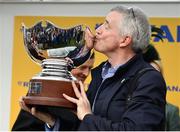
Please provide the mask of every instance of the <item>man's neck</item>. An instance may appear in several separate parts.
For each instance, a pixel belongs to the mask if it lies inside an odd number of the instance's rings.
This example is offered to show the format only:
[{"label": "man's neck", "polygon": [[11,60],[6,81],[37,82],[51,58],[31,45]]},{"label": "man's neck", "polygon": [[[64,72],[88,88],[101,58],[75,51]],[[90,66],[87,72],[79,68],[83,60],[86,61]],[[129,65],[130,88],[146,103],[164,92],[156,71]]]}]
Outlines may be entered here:
[{"label": "man's neck", "polygon": [[125,64],[127,62],[133,57],[136,55],[134,52],[130,52],[124,53],[122,52],[118,54],[114,54],[108,57],[108,60],[112,67],[116,67],[116,66]]}]

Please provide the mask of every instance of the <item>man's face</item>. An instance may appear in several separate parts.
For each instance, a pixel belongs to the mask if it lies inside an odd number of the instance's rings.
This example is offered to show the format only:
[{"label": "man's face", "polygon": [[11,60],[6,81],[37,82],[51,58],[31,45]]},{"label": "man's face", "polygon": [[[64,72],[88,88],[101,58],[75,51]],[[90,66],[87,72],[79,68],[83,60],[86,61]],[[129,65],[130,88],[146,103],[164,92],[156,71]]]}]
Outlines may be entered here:
[{"label": "man's face", "polygon": [[94,59],[90,59],[83,64],[77,68],[72,70],[71,72],[73,75],[74,76],[78,79],[77,80],[84,82],[87,77],[88,76],[90,72],[93,67],[94,61]]},{"label": "man's face", "polygon": [[120,24],[120,20],[122,17],[120,13],[113,11],[109,13],[106,17],[106,19],[103,25],[102,25],[97,29],[96,30],[96,37],[94,45],[95,50],[99,51],[99,52],[107,54],[108,52],[112,52],[113,51],[119,47],[119,41],[120,37],[119,33],[119,29],[118,25]]}]

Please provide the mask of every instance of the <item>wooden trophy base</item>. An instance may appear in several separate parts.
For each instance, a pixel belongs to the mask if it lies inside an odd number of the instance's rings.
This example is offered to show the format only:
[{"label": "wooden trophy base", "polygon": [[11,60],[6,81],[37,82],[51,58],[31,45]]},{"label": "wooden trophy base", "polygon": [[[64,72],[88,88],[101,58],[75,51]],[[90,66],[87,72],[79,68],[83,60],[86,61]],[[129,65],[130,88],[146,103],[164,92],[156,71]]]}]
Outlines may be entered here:
[{"label": "wooden trophy base", "polygon": [[30,81],[30,85],[28,93],[29,94],[25,97],[24,102],[29,105],[34,105],[51,106],[55,106],[67,108],[74,109],[76,109],[76,105],[65,99],[62,94],[65,93],[65,94],[70,96],[76,98],[74,91],[72,87],[72,85],[71,81],[65,81],[53,80],[35,79],[31,79]]}]

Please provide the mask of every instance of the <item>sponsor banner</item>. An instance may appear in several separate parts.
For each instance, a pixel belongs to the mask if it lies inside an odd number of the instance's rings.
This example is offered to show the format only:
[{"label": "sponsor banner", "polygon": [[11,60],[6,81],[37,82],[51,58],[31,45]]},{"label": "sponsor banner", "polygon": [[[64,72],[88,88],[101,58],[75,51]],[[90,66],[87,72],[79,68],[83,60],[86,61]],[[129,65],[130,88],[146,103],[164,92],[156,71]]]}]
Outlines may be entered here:
[{"label": "sponsor banner", "polygon": [[[28,82],[33,76],[41,71],[41,67],[37,64],[32,61],[25,49],[23,39],[23,33],[21,32],[22,22],[29,28],[41,21],[49,21],[59,27],[63,28],[67,28],[82,24],[89,26],[92,31],[95,32],[95,29],[104,21],[104,17],[63,17],[59,16],[55,17],[37,16],[16,16],[14,19],[14,37],[13,54],[12,77],[11,104],[10,129],[11,129],[16,119],[20,109],[18,102],[20,96],[26,95],[28,88]],[[180,18],[150,18],[151,25],[155,25],[161,28],[165,33],[163,37],[165,42],[161,42],[158,38],[152,38],[151,41],[156,47],[160,54],[163,66],[163,73],[167,83],[167,99],[169,102],[179,106],[180,108],[180,102],[178,101],[180,98],[180,60],[179,62],[180,56]],[[99,65],[102,61],[107,60],[105,56],[97,52],[95,54],[96,61],[95,59],[95,66]],[[85,83],[89,83],[91,79],[90,75]]]}]

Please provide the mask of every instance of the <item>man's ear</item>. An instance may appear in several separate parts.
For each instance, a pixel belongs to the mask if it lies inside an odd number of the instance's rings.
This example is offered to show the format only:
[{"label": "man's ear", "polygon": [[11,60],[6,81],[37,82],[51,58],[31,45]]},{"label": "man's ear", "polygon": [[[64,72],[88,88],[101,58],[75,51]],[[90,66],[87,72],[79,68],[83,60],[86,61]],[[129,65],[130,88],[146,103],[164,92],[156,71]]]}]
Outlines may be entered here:
[{"label": "man's ear", "polygon": [[132,37],[128,36],[123,36],[125,37],[121,37],[119,40],[120,43],[119,44],[120,47],[125,47],[131,44],[132,42]]}]

